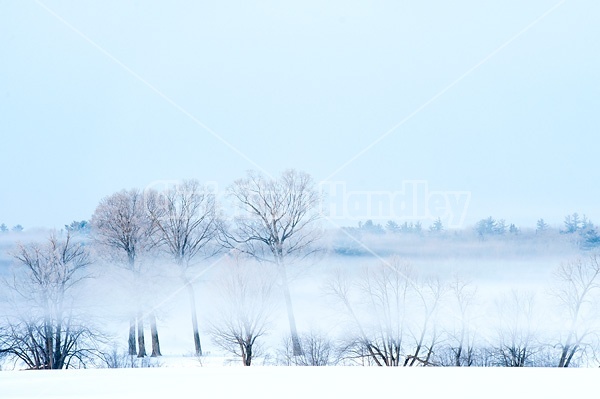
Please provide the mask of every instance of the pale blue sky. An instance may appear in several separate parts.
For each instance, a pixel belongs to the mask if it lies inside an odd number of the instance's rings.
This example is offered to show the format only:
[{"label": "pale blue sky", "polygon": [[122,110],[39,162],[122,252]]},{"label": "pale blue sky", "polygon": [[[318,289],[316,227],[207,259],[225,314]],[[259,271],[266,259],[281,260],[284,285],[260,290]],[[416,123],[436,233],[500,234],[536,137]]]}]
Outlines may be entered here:
[{"label": "pale blue sky", "polygon": [[[12,225],[59,227],[73,220],[88,219],[101,197],[123,188],[144,187],[157,181],[192,177],[226,186],[256,164],[274,174],[291,167],[310,172],[317,181],[327,178],[342,165],[490,55],[494,55],[330,179],[345,183],[349,190],[398,192],[406,180],[426,180],[430,191],[471,191],[465,224],[490,215],[532,227],[540,216],[557,225],[567,213],[578,211],[600,223],[598,154],[600,111],[600,2],[594,0],[396,1],[58,1],[0,0],[0,117],[1,157],[0,221]],[[246,160],[193,120],[191,116],[246,155]],[[59,19],[65,21],[104,50],[94,46]],[[176,103],[176,108],[134,74]],[[557,3],[558,7],[531,26]]]}]

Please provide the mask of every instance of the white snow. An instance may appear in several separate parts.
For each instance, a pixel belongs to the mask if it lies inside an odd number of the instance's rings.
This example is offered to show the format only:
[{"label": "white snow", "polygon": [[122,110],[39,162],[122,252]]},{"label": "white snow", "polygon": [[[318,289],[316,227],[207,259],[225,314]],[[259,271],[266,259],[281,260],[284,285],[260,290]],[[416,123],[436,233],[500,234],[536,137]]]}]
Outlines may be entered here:
[{"label": "white snow", "polygon": [[597,370],[593,369],[425,368],[331,367],[204,367],[198,368],[108,369],[93,369],[42,371],[10,371],[0,373],[0,397],[5,399],[56,398],[90,399],[95,398],[158,398],[173,399],[181,397],[228,398],[238,397],[249,398],[377,398],[381,397],[398,398],[494,398],[499,397],[522,398],[542,398],[591,397],[591,390],[597,379]]}]

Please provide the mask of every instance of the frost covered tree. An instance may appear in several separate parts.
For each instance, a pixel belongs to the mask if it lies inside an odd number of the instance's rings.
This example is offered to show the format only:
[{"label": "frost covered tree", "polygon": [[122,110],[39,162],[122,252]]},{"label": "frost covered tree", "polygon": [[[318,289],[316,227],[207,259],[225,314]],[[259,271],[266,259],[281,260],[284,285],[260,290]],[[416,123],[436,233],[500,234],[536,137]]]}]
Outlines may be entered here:
[{"label": "frost covered tree", "polygon": [[210,329],[215,344],[227,351],[241,358],[244,366],[250,366],[254,358],[260,354],[260,345],[256,342],[267,333],[275,307],[273,295],[276,280],[273,274],[261,264],[252,263],[248,264],[241,264],[239,260],[224,265],[215,283],[215,315],[211,318]]},{"label": "frost covered tree", "polygon": [[503,296],[496,304],[498,325],[496,331],[497,338],[495,342],[494,353],[497,365],[507,367],[523,367],[536,365],[535,356],[540,350],[536,337],[535,308],[535,299],[533,294],[529,293],[521,293],[513,290],[508,296]]},{"label": "frost covered tree", "polygon": [[560,348],[560,354],[557,367],[569,367],[577,359],[577,355],[590,347],[590,342],[598,333],[598,326],[596,322],[598,299],[600,287],[600,257],[594,255],[587,259],[578,259],[560,265],[555,274],[556,286],[552,293],[558,301],[563,315],[562,320],[566,320],[566,327],[560,334],[556,347]]},{"label": "frost covered tree", "polygon": [[[450,288],[451,298],[448,302],[447,307],[447,312],[450,316],[450,318],[445,350],[442,350],[438,356],[440,364],[449,366],[462,367],[468,367],[476,364],[477,358],[475,343],[475,329],[472,322],[473,317],[472,313],[472,309],[477,300],[477,289],[470,283],[457,277],[450,282]],[[446,355],[446,358],[440,358],[442,354]]]},{"label": "frost covered tree", "polygon": [[336,365],[339,361],[339,352],[332,339],[322,332],[313,330],[300,336],[301,344],[304,353],[300,356],[294,356],[293,351],[293,344],[290,336],[285,336],[282,343],[282,347],[277,352],[277,358],[278,364],[289,366],[323,366]]},{"label": "frost covered tree", "polygon": [[198,325],[195,290],[193,284],[193,280],[189,273],[194,260],[200,256],[205,257],[212,255],[216,251],[214,243],[220,228],[220,222],[215,195],[209,188],[202,185],[196,180],[184,180],[178,185],[159,193],[147,192],[146,197],[146,205],[148,213],[156,229],[154,239],[157,246],[171,256],[178,268],[179,275],[188,292],[190,304],[193,337],[196,355],[202,355],[202,351]]},{"label": "frost covered tree", "polygon": [[11,279],[6,281],[7,288],[13,295],[13,312],[6,315],[4,322],[0,329],[0,353],[19,359],[31,369],[59,369],[77,366],[94,354],[94,341],[96,334],[82,319],[76,310],[79,284],[89,275],[87,268],[90,264],[90,258],[83,243],[74,241],[68,233],[63,237],[59,237],[56,233],[52,233],[45,243],[33,243],[26,245],[20,245],[13,255],[17,262]]},{"label": "frost covered tree", "polygon": [[355,281],[349,280],[345,274],[339,271],[328,283],[327,293],[337,299],[349,317],[356,331],[354,336],[349,335],[345,349],[347,359],[367,359],[367,363],[379,366],[400,366],[433,365],[432,357],[438,336],[435,325],[441,299],[446,288],[436,279],[425,279],[419,282],[410,265],[395,257],[390,261],[366,268],[360,278]]},{"label": "frost covered tree", "polygon": [[[152,237],[154,226],[144,207],[144,198],[142,192],[136,189],[120,191],[102,199],[96,209],[91,220],[91,228],[94,241],[101,248],[102,252],[106,252],[114,259],[123,264],[132,275],[134,287],[132,287],[136,309],[132,313],[130,317],[128,348],[129,355],[146,356],[144,330],[143,303],[142,305],[140,284],[142,276],[142,257],[147,254],[153,244]],[[152,356],[160,356],[160,349],[156,319],[153,312],[149,314],[152,334]],[[136,325],[138,349],[136,349]]]},{"label": "frost covered tree", "polygon": [[298,334],[290,291],[287,267],[293,259],[305,257],[315,251],[314,245],[321,234],[316,222],[320,217],[318,210],[320,200],[312,178],[306,173],[288,169],[279,178],[267,178],[255,172],[249,172],[246,178],[237,180],[229,189],[229,193],[240,211],[234,220],[234,226],[226,232],[225,241],[226,245],[236,249],[260,261],[275,264],[279,273],[284,296],[293,346],[295,355],[302,355],[302,349]]}]

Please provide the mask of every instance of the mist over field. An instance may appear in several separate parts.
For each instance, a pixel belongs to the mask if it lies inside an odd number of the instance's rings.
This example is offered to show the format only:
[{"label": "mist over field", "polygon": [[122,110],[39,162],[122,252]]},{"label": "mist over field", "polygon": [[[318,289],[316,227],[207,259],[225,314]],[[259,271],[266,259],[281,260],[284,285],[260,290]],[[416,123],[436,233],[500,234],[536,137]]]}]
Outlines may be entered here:
[{"label": "mist over field", "polygon": [[[67,264],[58,262],[59,269],[45,269],[47,282],[38,280],[43,256],[29,263],[22,253],[29,249],[42,256],[48,242],[64,243],[68,240],[86,251],[85,267],[74,272],[73,278],[60,293],[60,313],[53,307],[45,308],[55,317],[86,333],[73,344],[79,351],[65,353],[69,361],[62,368],[87,368],[231,365],[290,365],[507,366],[596,366],[599,325],[595,308],[600,292],[596,251],[588,241],[596,227],[588,220],[587,230],[567,231],[573,216],[568,214],[563,228],[554,228],[539,222],[537,229],[500,230],[503,222],[488,218],[469,228],[447,230],[436,221],[426,228],[414,223],[380,225],[370,220],[353,227],[323,229],[321,218],[314,218],[310,246],[301,246],[304,235],[289,248],[302,247],[297,253],[289,252],[284,265],[269,260],[261,245],[244,247],[249,241],[236,239],[237,249],[228,247],[227,239],[212,237],[216,242],[183,270],[162,240],[143,248],[140,235],[135,264],[129,263],[122,248],[102,240],[96,216],[110,198],[136,193],[124,191],[103,199],[90,223],[74,222],[59,231],[9,232],[2,234],[3,315],[3,369],[46,368],[47,364],[34,362],[34,353],[14,348],[25,336],[18,335],[18,329],[35,327],[48,301],[58,301],[56,294],[48,294],[54,274]],[[193,288],[196,322],[190,325],[190,302],[188,282]],[[193,325],[197,326],[201,352],[194,348]],[[294,333],[302,351],[294,355]],[[257,235],[261,227],[254,223],[248,224]],[[262,232],[272,234],[268,223]],[[281,267],[285,267],[286,277],[282,280]],[[287,283],[290,302],[284,294]],[[132,341],[128,350],[127,331]],[[165,219],[168,224],[181,220]],[[562,354],[568,353],[568,364]]]}]

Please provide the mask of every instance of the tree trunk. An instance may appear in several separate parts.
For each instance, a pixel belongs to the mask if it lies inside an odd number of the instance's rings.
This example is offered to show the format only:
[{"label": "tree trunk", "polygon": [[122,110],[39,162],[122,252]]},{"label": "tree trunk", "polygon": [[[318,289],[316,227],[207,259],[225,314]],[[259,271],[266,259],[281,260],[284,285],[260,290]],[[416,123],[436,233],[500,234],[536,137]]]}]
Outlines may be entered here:
[{"label": "tree trunk", "polygon": [[286,269],[283,262],[279,262],[279,270],[281,275],[282,285],[283,290],[290,329],[291,341],[292,339],[293,355],[296,356],[303,356],[303,351],[300,342],[297,330],[294,312],[289,287]]},{"label": "tree trunk", "polygon": [[53,331],[49,317],[46,317],[45,323],[46,347],[46,356],[47,362],[46,369],[53,369]]},{"label": "tree trunk", "polygon": [[191,283],[188,279],[184,277],[184,281],[186,285],[188,292],[190,302],[191,316],[192,325],[193,333],[193,337],[195,348],[195,354],[198,356],[202,356],[202,352],[199,334],[196,305],[195,294],[194,288]]},{"label": "tree trunk", "polygon": [[460,367],[461,365],[461,358],[463,350],[465,331],[464,323],[461,330],[461,333],[460,342],[456,353],[455,366]]},{"label": "tree trunk", "polygon": [[137,355],[136,344],[136,339],[135,335],[136,327],[136,321],[135,317],[131,317],[130,320],[129,332],[128,343],[128,354],[131,356]]},{"label": "tree trunk", "polygon": [[151,356],[154,357],[161,356],[159,339],[156,321],[156,317],[154,312],[151,312],[150,317],[151,334],[152,344],[152,352]]},{"label": "tree trunk", "polygon": [[[61,340],[62,332],[62,326],[59,321],[55,331],[55,346],[53,356],[54,357],[53,364],[54,369],[62,369],[64,361],[62,357],[61,348],[62,344]],[[67,339],[67,337],[64,338]]]},{"label": "tree trunk", "polygon": [[572,347],[565,363],[564,367],[569,367],[571,361],[574,355],[577,350],[577,345],[576,345]]},{"label": "tree trunk", "polygon": [[[129,335],[128,340],[128,354],[131,356],[137,355],[136,344],[136,319],[135,314],[132,310],[132,313],[130,319]],[[139,313],[139,307],[138,289],[139,274],[136,270],[134,253],[128,252],[129,268],[133,275],[133,285],[134,289],[133,294],[136,301],[137,308]]]},{"label": "tree trunk", "polygon": [[253,344],[246,344],[245,347],[245,353],[246,353],[244,365],[247,366],[251,366],[252,356],[253,356],[252,349]]},{"label": "tree trunk", "polygon": [[141,311],[138,312],[137,322],[137,326],[138,348],[138,358],[141,358],[146,356],[145,344],[144,331],[144,327],[143,316]]},{"label": "tree trunk", "polygon": [[[563,348],[561,353],[561,357],[559,361],[558,367],[568,367],[570,359],[569,358],[569,354],[572,350],[572,340],[574,328],[573,325],[567,337],[566,342]],[[571,357],[572,359],[572,354]]]}]

